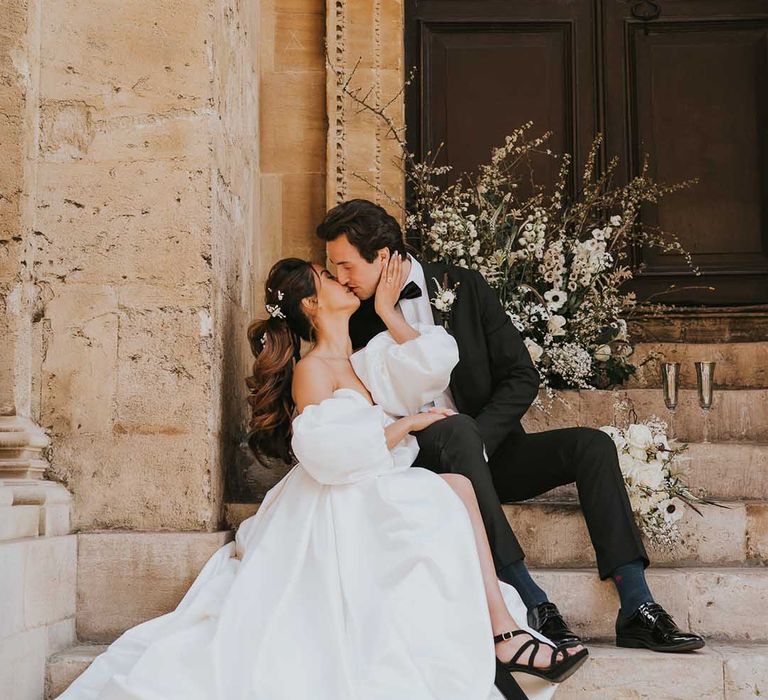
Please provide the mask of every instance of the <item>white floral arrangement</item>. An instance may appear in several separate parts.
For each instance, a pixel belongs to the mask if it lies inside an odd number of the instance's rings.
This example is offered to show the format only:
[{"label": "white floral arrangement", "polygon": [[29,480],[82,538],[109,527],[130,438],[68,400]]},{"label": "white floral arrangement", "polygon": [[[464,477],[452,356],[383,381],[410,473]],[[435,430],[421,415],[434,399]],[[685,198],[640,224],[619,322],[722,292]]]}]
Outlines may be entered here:
[{"label": "white floral arrangement", "polygon": [[[640,220],[641,207],[656,205],[661,198],[698,182],[696,178],[669,185],[656,182],[650,177],[647,156],[638,171],[625,185],[616,186],[618,159],[614,157],[601,169],[601,133],[594,138],[579,181],[571,170],[570,154],[557,154],[545,146],[552,132],[531,138],[532,121],[514,130],[475,172],[454,175],[450,166],[441,164],[443,146],[419,159],[409,150],[399,118],[388,110],[396,110],[397,96],[382,101],[371,99],[375,91],[359,85],[355,78],[357,66],[347,73],[326,56],[343,94],[365,112],[380,120],[386,137],[395,141],[401,150],[395,164],[405,173],[409,206],[361,173],[352,173],[386,201],[402,210],[408,240],[423,259],[478,270],[496,293],[507,314],[522,335],[549,397],[558,389],[602,388],[621,383],[635,373],[627,323],[634,312],[661,313],[668,307],[649,303],[653,297],[682,289],[671,287],[639,302],[625,286],[635,273],[634,254],[641,247],[682,256],[695,275],[700,274],[674,234]],[[549,159],[560,160],[555,184],[548,188],[534,182],[534,173]],[[645,361],[658,359],[652,352]],[[413,79],[412,71],[405,84]]]},{"label": "white floral arrangement", "polygon": [[679,457],[687,450],[688,445],[668,439],[668,423],[655,417],[643,421],[630,422],[623,428],[609,425],[599,428],[611,437],[617,449],[620,467],[628,493],[632,510],[639,528],[653,544],[661,548],[671,548],[681,540],[679,525],[688,505],[701,516],[694,504],[715,504],[693,493],[685,482],[686,472]]},{"label": "white floral arrangement", "polygon": [[[542,148],[550,133],[534,139],[526,136],[533,124],[528,123],[508,136],[504,145],[493,150],[490,164],[481,166],[475,175],[463,175],[446,185],[449,167],[436,165],[437,156],[422,164],[406,153],[406,176],[413,194],[411,211],[406,212],[406,229],[423,257],[479,271],[497,294],[508,316],[521,333],[549,395],[564,388],[588,389],[621,383],[635,372],[626,320],[637,307],[635,295],[621,287],[633,276],[631,262],[632,248],[637,244],[683,255],[690,265],[690,258],[672,234],[640,224],[639,215],[641,206],[691,184],[660,185],[649,179],[647,162],[639,175],[622,187],[611,186],[618,161],[612,160],[604,172],[597,174],[600,135],[593,143],[582,178],[582,187],[575,202],[566,197],[571,158]],[[551,195],[534,186],[533,194],[520,195],[521,171],[528,175],[532,158],[562,158],[559,175]]]}]

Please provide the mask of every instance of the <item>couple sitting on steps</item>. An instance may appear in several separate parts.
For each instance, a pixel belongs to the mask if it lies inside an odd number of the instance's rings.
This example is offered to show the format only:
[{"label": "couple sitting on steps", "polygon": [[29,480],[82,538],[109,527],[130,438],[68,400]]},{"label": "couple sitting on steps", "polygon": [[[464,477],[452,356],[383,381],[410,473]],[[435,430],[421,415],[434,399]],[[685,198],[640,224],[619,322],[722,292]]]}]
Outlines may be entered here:
[{"label": "couple sitting on steps", "polygon": [[[681,631],[654,598],[643,575],[648,559],[631,512],[614,445],[608,435],[590,428],[570,428],[526,435],[520,421],[537,394],[539,378],[521,338],[482,276],[471,270],[418,260],[407,253],[399,223],[377,204],[354,199],[332,209],[317,229],[337,274],[304,260],[286,259],[274,264],[266,283],[267,320],[253,323],[247,333],[256,360],[248,382],[253,415],[249,440],[256,454],[284,459],[295,465],[266,495],[257,513],[240,526],[235,540],[213,555],[175,611],[126,631],[61,697],[67,700],[483,700],[506,697],[544,700],[586,661],[588,651],[526,568],[523,553],[500,504],[528,499],[563,484],[576,483],[601,578],[613,580],[621,603],[616,622],[616,644],[665,652],[691,651],[705,646],[701,636]],[[456,293],[450,311],[430,303],[446,285]],[[312,344],[301,357],[301,340]]]}]

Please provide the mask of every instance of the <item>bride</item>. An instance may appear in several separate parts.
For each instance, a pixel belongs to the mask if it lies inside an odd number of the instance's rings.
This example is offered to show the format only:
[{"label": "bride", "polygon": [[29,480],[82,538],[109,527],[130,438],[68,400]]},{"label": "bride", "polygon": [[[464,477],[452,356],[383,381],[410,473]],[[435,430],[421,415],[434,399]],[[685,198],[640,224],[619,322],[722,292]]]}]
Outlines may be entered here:
[{"label": "bride", "polygon": [[[498,580],[471,481],[460,475],[436,473],[411,466],[419,449],[413,433],[451,414],[447,409],[418,410],[444,390],[459,356],[454,339],[440,326],[411,327],[404,321],[377,336],[364,349],[352,354],[347,325],[360,300],[323,268],[296,258],[276,263],[268,275],[266,297],[270,319],[253,323],[247,332],[256,360],[248,382],[253,413],[249,443],[257,454],[298,462],[266,495],[257,513],[240,525],[235,540],[214,553],[175,611],[130,629],[114,642],[59,698],[67,700],[481,700],[506,697],[545,699],[585,661],[586,649],[554,647],[525,626],[526,610],[514,589]],[[376,302],[379,308],[396,305],[402,281],[399,258],[384,261]],[[314,342],[310,351],[300,359],[301,339]]]}]

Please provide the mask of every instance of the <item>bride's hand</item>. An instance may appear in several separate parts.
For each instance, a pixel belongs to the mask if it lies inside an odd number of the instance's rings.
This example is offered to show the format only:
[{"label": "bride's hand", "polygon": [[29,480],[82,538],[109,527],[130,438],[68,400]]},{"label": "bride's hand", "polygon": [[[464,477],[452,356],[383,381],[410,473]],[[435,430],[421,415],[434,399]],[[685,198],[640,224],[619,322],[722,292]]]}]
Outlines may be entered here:
[{"label": "bride's hand", "polygon": [[456,415],[456,412],[448,408],[442,407],[433,407],[426,411],[409,417],[410,423],[409,432],[418,431],[422,430],[436,422],[452,415]]},{"label": "bride's hand", "polygon": [[382,262],[382,269],[378,285],[376,289],[374,302],[377,315],[383,319],[393,312],[398,301],[400,292],[407,276],[402,257],[397,252],[386,257]]}]

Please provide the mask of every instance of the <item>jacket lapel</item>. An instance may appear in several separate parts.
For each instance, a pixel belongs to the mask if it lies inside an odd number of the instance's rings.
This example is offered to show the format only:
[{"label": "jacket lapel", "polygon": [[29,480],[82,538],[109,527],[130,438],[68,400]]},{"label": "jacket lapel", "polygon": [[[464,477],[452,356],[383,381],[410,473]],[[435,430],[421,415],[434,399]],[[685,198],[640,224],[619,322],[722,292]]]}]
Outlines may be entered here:
[{"label": "jacket lapel", "polygon": [[435,307],[431,300],[437,295],[437,287],[436,280],[442,282],[443,275],[447,272],[446,268],[442,263],[421,262],[424,273],[426,282],[428,298],[435,325],[443,325],[442,313]]}]

